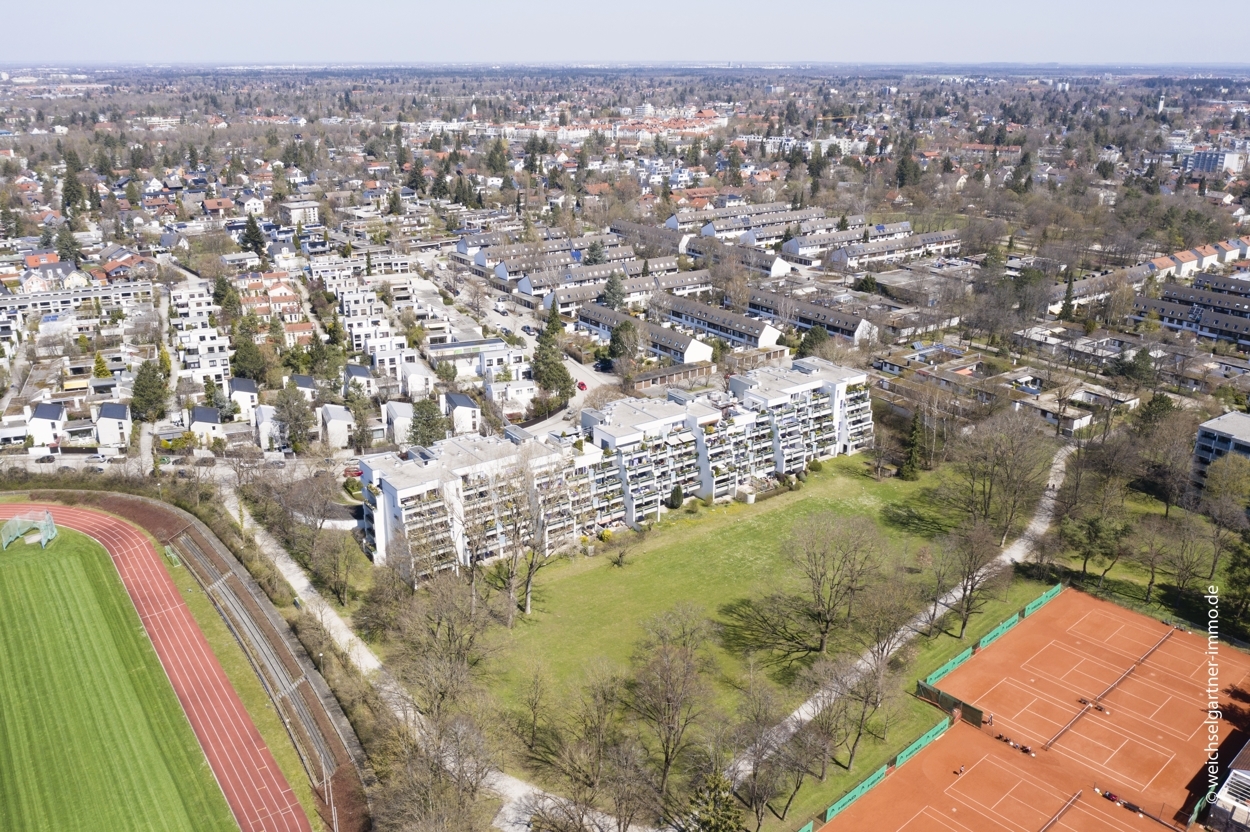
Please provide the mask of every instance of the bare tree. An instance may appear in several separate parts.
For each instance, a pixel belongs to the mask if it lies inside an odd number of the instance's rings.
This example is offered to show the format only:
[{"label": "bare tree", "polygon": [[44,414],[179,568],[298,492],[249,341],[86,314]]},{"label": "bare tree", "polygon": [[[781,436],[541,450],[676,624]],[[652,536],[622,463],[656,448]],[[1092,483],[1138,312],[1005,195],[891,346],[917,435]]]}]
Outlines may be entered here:
[{"label": "bare tree", "polygon": [[708,687],[701,670],[705,660],[700,651],[706,639],[706,626],[697,612],[680,608],[650,622],[647,636],[639,646],[634,662],[634,673],[627,686],[626,705],[656,744],[657,792],[662,803],[668,799],[673,769],[691,747],[690,729],[702,719],[707,707]]},{"label": "bare tree", "polygon": [[974,524],[990,524],[999,531],[1000,545],[1004,543],[1027,508],[1041,493],[1049,468],[1049,447],[1041,441],[1035,418],[1018,411],[1008,411],[981,424],[960,440],[945,484],[945,491],[950,502]]},{"label": "bare tree", "polygon": [[1173,552],[1172,528],[1169,522],[1156,516],[1150,516],[1143,519],[1136,527],[1129,556],[1131,560],[1147,572],[1148,578],[1144,600],[1149,605],[1159,571],[1169,563]]},{"label": "bare tree", "polygon": [[360,547],[350,533],[343,531],[336,531],[329,535],[329,540],[315,549],[311,562],[312,569],[319,579],[331,592],[341,605],[346,604],[351,584],[351,577],[358,563],[363,557]]},{"label": "bare tree", "polygon": [[1174,545],[1166,555],[1164,561],[1165,568],[1172,577],[1175,584],[1181,591],[1188,591],[1196,580],[1208,555],[1199,525],[1190,516],[1184,516],[1173,523],[1174,537]]},{"label": "bare tree", "polygon": [[984,524],[974,524],[947,538],[943,543],[949,550],[954,562],[955,585],[960,593],[954,607],[960,617],[960,627],[959,638],[964,638],[970,618],[984,607],[1003,578],[1010,576],[998,561],[999,551],[994,532]]}]

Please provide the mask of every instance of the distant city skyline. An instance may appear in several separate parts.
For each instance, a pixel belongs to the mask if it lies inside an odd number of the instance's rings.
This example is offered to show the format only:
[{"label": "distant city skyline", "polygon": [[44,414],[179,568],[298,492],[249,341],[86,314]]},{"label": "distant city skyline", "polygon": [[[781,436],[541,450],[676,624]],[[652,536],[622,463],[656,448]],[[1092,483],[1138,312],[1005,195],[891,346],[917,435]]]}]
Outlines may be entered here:
[{"label": "distant city skyline", "polygon": [[46,8],[22,4],[5,17],[10,37],[0,58],[3,65],[174,64],[273,64],[428,63],[509,64],[666,63],[1005,64],[1116,65],[1247,65],[1247,54],[1239,37],[1187,41],[1169,36],[1168,21],[1176,21],[1176,6],[1159,1],[1119,2],[1064,0],[1030,8],[981,0],[900,0],[887,6],[838,0],[806,7],[721,0],[676,3],[639,0],[628,5],[482,1],[471,5],[386,0],[361,6],[326,0],[308,0],[302,3],[228,0],[209,6],[136,0],[123,6],[78,0],[64,0],[51,18]]}]

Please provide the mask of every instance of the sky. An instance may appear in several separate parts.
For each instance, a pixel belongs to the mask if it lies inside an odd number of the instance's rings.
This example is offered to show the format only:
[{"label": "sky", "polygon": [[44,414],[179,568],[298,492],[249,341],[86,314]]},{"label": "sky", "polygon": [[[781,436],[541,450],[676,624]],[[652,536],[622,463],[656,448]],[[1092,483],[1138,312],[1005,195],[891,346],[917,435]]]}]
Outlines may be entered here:
[{"label": "sky", "polygon": [[5,12],[5,38],[0,64],[69,66],[107,63],[302,64],[386,63],[557,64],[675,62],[812,63],[1050,63],[1088,65],[1247,64],[1244,37],[1213,37],[1203,28],[1182,35],[1175,29],[1179,8],[1161,0],[1053,0],[1041,4],[1016,0],[816,0],[807,4],[769,0],[631,0],[616,2],[532,0],[459,2],[418,0],[215,0],[210,4],[179,0],[132,0],[122,3],[93,0],[59,0],[52,6],[24,2]]}]

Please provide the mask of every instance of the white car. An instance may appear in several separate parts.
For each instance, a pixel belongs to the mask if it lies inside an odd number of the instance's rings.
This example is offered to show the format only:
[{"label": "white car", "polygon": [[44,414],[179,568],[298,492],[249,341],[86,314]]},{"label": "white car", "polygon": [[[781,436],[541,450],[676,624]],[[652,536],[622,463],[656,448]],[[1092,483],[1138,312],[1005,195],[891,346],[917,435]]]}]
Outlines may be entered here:
[{"label": "white car", "polygon": [[85,458],[85,463],[103,463],[107,461],[107,457],[102,454],[91,454]]}]

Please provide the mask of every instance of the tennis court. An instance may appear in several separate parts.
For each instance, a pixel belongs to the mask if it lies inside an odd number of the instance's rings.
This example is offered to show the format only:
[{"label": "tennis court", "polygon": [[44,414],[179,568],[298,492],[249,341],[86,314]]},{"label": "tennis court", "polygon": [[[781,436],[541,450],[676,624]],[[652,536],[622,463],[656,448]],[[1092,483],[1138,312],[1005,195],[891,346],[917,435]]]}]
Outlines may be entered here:
[{"label": "tennis court", "polygon": [[[1160,820],[1184,828],[1183,813],[1197,798],[1190,792],[1206,759],[1206,682],[1209,670],[1205,634],[1187,633],[1073,590],[1067,590],[938,682],[942,691],[984,711],[986,722],[980,728],[961,722],[825,826],[825,830],[883,829],[967,832],[1161,829]],[[1250,687],[1250,658],[1221,643],[1218,660],[1220,691]],[[1219,722],[1221,742],[1233,732],[1232,724]],[[1108,790],[1140,812],[1102,797]],[[1008,743],[1031,747],[1030,755]]]}]

